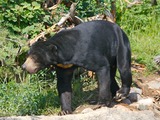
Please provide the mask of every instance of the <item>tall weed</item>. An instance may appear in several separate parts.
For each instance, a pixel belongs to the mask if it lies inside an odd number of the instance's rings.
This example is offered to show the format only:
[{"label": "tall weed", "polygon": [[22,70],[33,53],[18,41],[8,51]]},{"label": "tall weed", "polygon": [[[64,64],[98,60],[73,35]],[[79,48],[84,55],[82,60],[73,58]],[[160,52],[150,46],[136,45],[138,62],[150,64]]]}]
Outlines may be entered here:
[{"label": "tall weed", "polygon": [[133,60],[137,62],[145,65],[150,72],[156,71],[160,69],[160,67],[154,64],[156,63],[153,62],[153,58],[158,55],[160,55],[160,48],[159,50],[160,42],[160,35],[159,31],[160,27],[160,5],[154,6],[154,7],[145,1],[143,1],[145,2],[141,5],[134,6],[129,9],[125,9],[124,11],[120,11],[124,13],[122,14],[121,12],[121,16],[117,21],[120,25],[127,33],[130,39],[131,43],[132,52]]}]

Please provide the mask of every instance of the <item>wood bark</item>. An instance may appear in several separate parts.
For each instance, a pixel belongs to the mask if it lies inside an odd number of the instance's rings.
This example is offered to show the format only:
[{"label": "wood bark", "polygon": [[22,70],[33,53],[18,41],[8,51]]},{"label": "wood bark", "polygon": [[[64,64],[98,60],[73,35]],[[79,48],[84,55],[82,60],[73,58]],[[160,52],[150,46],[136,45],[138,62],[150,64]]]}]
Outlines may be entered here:
[{"label": "wood bark", "polygon": [[151,4],[152,6],[157,5],[157,0],[151,0]]}]

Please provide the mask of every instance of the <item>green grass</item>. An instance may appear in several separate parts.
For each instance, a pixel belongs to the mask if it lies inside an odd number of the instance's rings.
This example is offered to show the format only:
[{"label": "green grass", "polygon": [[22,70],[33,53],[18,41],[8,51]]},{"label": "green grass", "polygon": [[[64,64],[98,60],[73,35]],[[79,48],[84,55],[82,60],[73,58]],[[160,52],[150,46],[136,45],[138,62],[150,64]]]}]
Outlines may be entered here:
[{"label": "green grass", "polygon": [[143,64],[147,67],[147,70],[154,72],[154,71],[159,69],[159,67],[154,64],[153,59],[155,56],[160,55],[160,31],[159,33],[160,26],[160,22],[154,22],[156,23],[152,23],[147,26],[146,27],[144,31],[138,30],[135,31],[129,35],[130,40],[131,44],[133,59],[134,60],[138,63]]},{"label": "green grass", "polygon": [[[55,90],[55,84],[54,86],[52,82],[48,83],[44,81],[31,81],[19,83],[14,82],[16,81],[11,81],[9,82],[0,84],[0,116],[20,115],[28,115],[39,114],[43,113],[44,109],[46,112],[49,107],[55,108],[54,109],[55,112],[58,108],[59,110],[59,99]],[[51,86],[46,86],[46,85],[50,85]]]},{"label": "green grass", "polygon": [[[5,82],[0,84],[0,116],[22,115],[38,115],[42,114],[44,115],[53,114],[57,114],[60,110],[60,101],[57,93],[56,84],[56,80],[54,76],[52,81],[49,77],[45,80],[44,78],[46,78],[46,76],[42,76],[45,74],[42,75],[37,75],[27,76],[29,77],[27,81],[24,81],[20,83],[13,81],[6,83]],[[90,79],[85,78],[87,77],[81,77],[81,78],[74,80],[73,81],[73,101],[72,105],[73,109],[87,102],[89,98],[91,98],[96,97],[92,94],[96,92],[97,84],[96,80]],[[43,78],[44,80],[40,80]]]}]

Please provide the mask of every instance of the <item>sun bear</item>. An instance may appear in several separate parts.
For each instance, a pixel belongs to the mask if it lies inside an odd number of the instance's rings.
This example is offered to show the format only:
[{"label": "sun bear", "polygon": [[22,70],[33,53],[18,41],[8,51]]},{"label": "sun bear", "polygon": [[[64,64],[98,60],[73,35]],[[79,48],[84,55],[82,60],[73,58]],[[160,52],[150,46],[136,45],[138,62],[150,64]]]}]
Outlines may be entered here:
[{"label": "sun bear", "polygon": [[[109,106],[114,95],[116,99],[124,99],[129,93],[132,81],[131,68],[131,50],[129,41],[127,36],[121,28],[117,24],[106,21],[100,20],[95,20],[97,21],[86,22],[79,25],[71,29],[63,30],[56,34],[47,41],[39,41],[33,44],[28,52],[28,56],[22,67],[31,73],[35,73],[40,70],[44,68],[50,67],[51,65],[55,67],[57,76],[57,87],[61,102],[61,107],[62,109],[61,114],[63,115],[72,113],[71,104],[71,97],[72,91],[71,82],[74,70],[78,67],[82,67],[88,70],[95,72],[98,79],[99,96],[97,104]],[[117,67],[122,81],[122,86],[119,88],[115,79],[116,71]]]}]

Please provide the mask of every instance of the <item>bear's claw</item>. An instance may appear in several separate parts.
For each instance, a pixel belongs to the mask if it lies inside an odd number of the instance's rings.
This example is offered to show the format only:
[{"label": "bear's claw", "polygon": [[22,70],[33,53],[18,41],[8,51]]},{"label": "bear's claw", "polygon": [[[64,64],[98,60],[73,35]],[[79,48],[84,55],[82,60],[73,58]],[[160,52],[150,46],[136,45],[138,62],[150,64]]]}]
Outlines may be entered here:
[{"label": "bear's claw", "polygon": [[72,111],[67,111],[69,110],[64,111],[64,110],[60,112],[57,114],[60,116],[64,115],[71,114],[72,114]]},{"label": "bear's claw", "polygon": [[115,95],[114,100],[117,100],[115,101],[119,102],[127,98],[128,94],[129,94],[130,88],[124,88],[122,87],[121,89],[117,91],[116,96]]}]

